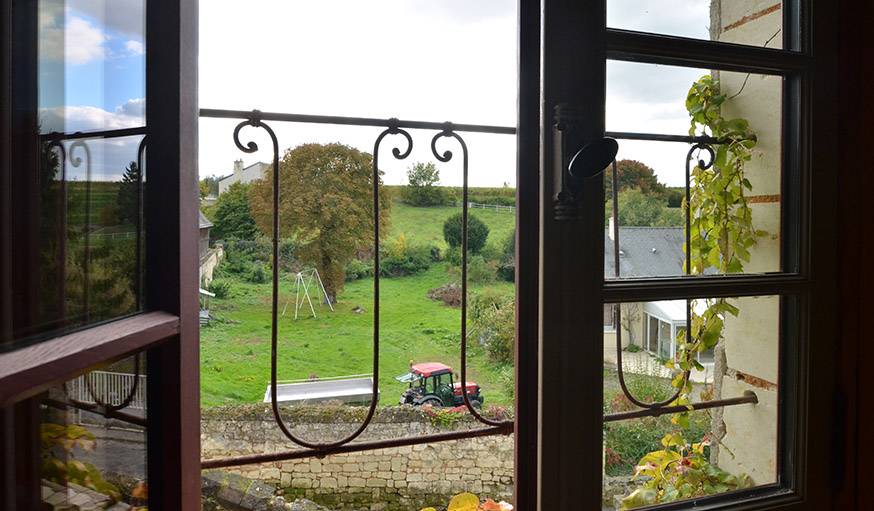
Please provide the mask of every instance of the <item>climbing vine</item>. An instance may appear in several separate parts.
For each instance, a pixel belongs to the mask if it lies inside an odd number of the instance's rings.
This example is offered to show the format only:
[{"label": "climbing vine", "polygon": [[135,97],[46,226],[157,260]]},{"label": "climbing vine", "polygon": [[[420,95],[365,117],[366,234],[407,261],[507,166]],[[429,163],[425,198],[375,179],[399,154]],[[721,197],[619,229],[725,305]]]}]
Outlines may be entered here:
[{"label": "climbing vine", "polygon": [[[691,169],[689,201],[683,200],[683,207],[690,215],[689,249],[690,257],[685,263],[690,274],[701,275],[707,270],[720,274],[741,273],[750,259],[750,250],[766,232],[753,228],[751,207],[745,194],[753,189],[744,172],[745,164],[751,160],[758,139],[745,119],[724,119],[721,106],[730,98],[720,91],[719,81],[708,74],[695,81],[688,92],[685,105],[691,118],[689,136],[710,136],[717,139],[711,166],[701,161]],[[678,432],[669,434],[663,440],[663,450],[650,453],[639,462],[635,475],[649,476],[646,483],[623,499],[622,509],[627,509],[718,492],[751,484],[746,476],[735,477],[710,464],[704,456],[706,442],[691,444]],[[707,299],[693,307],[688,340],[685,332],[678,332],[676,356],[664,365],[677,372],[671,384],[680,391],[675,404],[689,405],[692,385],[684,375],[686,371],[705,369],[698,360],[699,353],[715,348],[724,335],[726,315],[738,316],[740,310],[725,298]],[[689,411],[673,415],[672,421],[685,431],[689,425]]]}]

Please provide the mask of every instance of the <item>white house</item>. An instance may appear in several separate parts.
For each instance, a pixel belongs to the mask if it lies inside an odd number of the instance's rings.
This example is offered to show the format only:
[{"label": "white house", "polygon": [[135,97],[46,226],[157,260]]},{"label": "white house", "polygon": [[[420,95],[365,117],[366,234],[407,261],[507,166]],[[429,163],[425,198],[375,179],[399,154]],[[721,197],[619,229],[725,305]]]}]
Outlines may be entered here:
[{"label": "white house", "polygon": [[244,168],[242,160],[236,160],[234,163],[233,173],[219,180],[219,195],[223,194],[233,183],[249,183],[256,180],[261,179],[265,176],[266,171],[269,167],[269,164],[262,162],[257,162]]}]

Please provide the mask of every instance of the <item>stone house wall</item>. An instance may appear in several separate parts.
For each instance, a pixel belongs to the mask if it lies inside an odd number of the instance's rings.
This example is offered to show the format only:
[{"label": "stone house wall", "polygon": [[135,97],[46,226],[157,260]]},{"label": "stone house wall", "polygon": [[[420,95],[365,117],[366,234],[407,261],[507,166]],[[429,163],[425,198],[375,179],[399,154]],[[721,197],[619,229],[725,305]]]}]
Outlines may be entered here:
[{"label": "stone house wall", "polygon": [[[238,467],[229,470],[252,479],[262,480],[281,487],[287,496],[308,498],[331,509],[353,510],[364,509],[408,510],[446,503],[451,495],[464,491],[501,500],[511,500],[513,487],[513,436],[490,436],[445,442],[383,449]],[[204,411],[201,426],[202,455],[204,459],[294,449],[295,445],[285,438],[274,422],[267,405],[245,405]],[[296,407],[288,410],[287,422],[295,434],[310,441],[331,441],[349,434],[359,424],[366,410],[358,407]],[[468,415],[450,427],[437,427],[418,409],[410,407],[394,407],[379,410],[372,423],[356,442],[415,436],[479,427]]]}]

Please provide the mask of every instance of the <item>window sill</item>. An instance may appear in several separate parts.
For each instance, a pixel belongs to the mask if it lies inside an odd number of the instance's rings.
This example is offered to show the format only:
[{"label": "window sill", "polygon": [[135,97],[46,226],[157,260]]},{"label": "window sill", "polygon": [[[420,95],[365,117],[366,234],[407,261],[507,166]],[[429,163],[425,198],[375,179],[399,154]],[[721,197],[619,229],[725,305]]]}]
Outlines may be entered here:
[{"label": "window sill", "polygon": [[165,312],[146,312],[75,332],[14,351],[0,354],[0,406],[5,406],[40,393],[52,385],[72,378],[101,363],[118,359],[179,333],[179,317]]}]

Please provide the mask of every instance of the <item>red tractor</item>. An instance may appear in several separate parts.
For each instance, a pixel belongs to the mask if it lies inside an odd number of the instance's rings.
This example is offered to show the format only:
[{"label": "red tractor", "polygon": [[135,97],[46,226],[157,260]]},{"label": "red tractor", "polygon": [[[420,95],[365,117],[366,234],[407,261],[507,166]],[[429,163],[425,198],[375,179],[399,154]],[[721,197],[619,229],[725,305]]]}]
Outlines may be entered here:
[{"label": "red tractor", "polygon": [[[429,363],[411,364],[409,373],[396,377],[397,381],[409,384],[409,388],[403,392],[400,398],[400,404],[411,404],[415,406],[428,404],[437,407],[454,407],[464,404],[461,382],[454,382],[451,367],[438,362],[427,362]],[[480,392],[480,388],[475,382],[467,382],[464,386],[472,406],[477,408],[481,407],[483,400]]]}]

